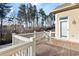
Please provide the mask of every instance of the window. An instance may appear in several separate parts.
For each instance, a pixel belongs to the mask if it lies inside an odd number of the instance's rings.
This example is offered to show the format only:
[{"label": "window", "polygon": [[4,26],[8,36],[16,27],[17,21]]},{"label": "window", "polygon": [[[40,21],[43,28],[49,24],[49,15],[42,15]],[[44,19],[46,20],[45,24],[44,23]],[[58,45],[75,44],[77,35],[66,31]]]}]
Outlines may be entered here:
[{"label": "window", "polygon": [[67,15],[66,17],[60,17],[60,20],[68,19]]}]

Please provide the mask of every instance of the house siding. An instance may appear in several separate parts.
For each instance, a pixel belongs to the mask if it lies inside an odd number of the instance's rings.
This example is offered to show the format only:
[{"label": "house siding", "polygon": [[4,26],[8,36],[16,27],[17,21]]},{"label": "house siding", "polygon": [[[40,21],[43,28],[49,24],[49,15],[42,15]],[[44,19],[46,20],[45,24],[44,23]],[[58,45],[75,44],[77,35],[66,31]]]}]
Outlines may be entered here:
[{"label": "house siding", "polygon": [[[59,21],[60,17],[63,17],[68,16],[68,18],[69,22],[68,20],[69,26],[69,30],[68,28],[69,34],[69,39],[79,39],[79,8],[71,10],[70,10],[58,13],[56,13],[55,18],[55,23],[56,21],[55,25],[56,29],[55,28],[56,35],[54,35],[58,38],[60,38],[60,19]],[[73,22],[75,19],[76,24],[73,24]]]}]

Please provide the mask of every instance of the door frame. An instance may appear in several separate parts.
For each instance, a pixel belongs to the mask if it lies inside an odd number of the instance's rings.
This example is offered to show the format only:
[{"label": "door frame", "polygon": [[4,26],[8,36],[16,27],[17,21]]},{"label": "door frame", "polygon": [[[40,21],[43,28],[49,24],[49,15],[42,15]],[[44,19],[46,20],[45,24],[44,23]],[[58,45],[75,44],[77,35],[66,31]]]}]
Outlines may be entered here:
[{"label": "door frame", "polygon": [[60,32],[59,36],[60,38],[64,38],[63,37],[61,37],[61,22],[67,22],[67,37],[64,37],[65,38],[67,38],[68,40],[69,36],[69,18],[67,16],[67,19],[63,19],[61,20],[60,18],[60,26],[59,24]]}]

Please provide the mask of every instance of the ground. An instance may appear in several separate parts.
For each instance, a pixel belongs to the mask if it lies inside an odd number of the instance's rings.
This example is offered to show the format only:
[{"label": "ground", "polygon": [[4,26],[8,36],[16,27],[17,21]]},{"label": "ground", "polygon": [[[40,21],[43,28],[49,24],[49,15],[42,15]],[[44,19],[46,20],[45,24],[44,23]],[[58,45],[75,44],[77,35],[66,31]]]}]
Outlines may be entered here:
[{"label": "ground", "polygon": [[77,51],[71,50],[61,47],[53,45],[46,43],[42,42],[42,43],[37,44],[36,49],[36,55],[39,56],[79,56],[79,52]]}]

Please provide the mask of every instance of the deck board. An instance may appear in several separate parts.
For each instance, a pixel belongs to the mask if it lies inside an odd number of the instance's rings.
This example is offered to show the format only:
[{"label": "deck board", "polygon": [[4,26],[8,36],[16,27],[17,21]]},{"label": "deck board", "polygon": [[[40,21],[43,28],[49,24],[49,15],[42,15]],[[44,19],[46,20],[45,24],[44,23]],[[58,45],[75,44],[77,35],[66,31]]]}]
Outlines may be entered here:
[{"label": "deck board", "polygon": [[79,56],[79,52],[77,51],[72,50],[61,47],[53,45],[43,42],[39,44],[36,46],[36,55],[39,56]]}]

